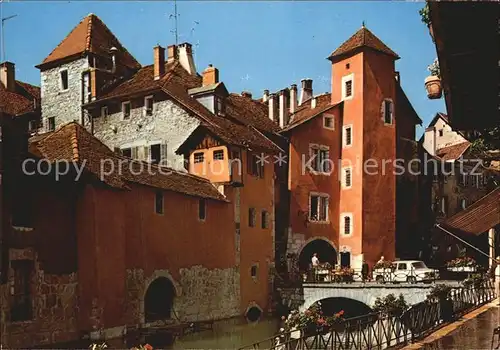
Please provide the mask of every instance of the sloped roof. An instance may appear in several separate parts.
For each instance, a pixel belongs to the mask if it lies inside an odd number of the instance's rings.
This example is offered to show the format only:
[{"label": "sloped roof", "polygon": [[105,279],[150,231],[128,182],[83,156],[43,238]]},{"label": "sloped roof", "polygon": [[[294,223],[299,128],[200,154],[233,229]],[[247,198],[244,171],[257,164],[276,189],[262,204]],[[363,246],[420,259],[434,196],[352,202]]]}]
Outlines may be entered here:
[{"label": "sloped roof", "polygon": [[445,123],[449,124],[448,116],[445,113],[439,112],[438,111],[427,127],[428,128],[432,127],[436,124],[439,119],[442,119]]},{"label": "sloped roof", "polygon": [[226,100],[227,103],[226,108],[226,114],[245,125],[251,125],[262,131],[269,132],[279,132],[280,128],[276,123],[269,119],[268,114],[268,105],[252,99],[251,98],[232,93]]},{"label": "sloped roof", "polygon": [[446,147],[436,150],[436,156],[440,158],[443,161],[452,161],[457,159],[469,148],[470,144],[470,142],[466,141],[461,143]]},{"label": "sloped roof", "polygon": [[16,81],[16,92],[9,91],[0,83],[0,110],[7,114],[14,116],[22,115],[28,113],[35,112],[35,106],[34,99],[39,107],[40,103],[40,88],[36,86],[27,83]]},{"label": "sloped roof", "polygon": [[317,102],[315,108],[311,108],[312,98],[306,101],[299,107],[295,113],[290,116],[290,123],[283,128],[282,132],[286,132],[310,120],[324,112],[340,104],[332,105],[331,102],[331,93],[326,93],[315,97]]},{"label": "sloped roof", "polygon": [[117,62],[133,69],[137,69],[141,66],[137,61],[124,47],[115,36],[102,21],[100,18],[93,14],[90,14],[82,19],[79,24],[75,27],[43,61],[38,67],[41,67],[49,63],[52,63],[65,58],[87,53],[91,53],[103,56],[109,57],[109,50],[113,47],[118,48],[117,57]]},{"label": "sloped roof", "polygon": [[364,26],[360,29],[352,36],[338,47],[329,57],[330,60],[332,60],[339,56],[343,56],[348,54],[352,52],[357,49],[364,48],[369,48],[388,55],[392,56],[396,59],[399,59],[399,56],[387,46],[377,37],[369,30]]},{"label": "sloped roof", "polygon": [[461,233],[477,235],[487,231],[500,223],[500,188],[497,188],[474,203],[467,208],[444,221],[441,226],[452,231],[457,231]]},{"label": "sloped roof", "polygon": [[[86,171],[111,187],[122,189],[128,189],[127,182],[140,184],[157,188],[181,193],[192,196],[226,201],[225,197],[207,180],[193,175],[176,171],[163,166],[161,172],[157,166],[151,165],[152,171],[144,167],[140,161],[134,161],[117,155],[79,124],[71,121],[53,132],[38,136],[30,139],[30,152],[52,162],[63,161],[75,162],[84,167]],[[113,165],[115,170],[110,173],[102,174],[101,161],[107,159],[106,165]],[[106,171],[112,168],[105,168]]]},{"label": "sloped roof", "polygon": [[[403,115],[405,116],[409,116],[413,119],[415,124],[417,124],[421,125],[422,121],[415,110],[405,93],[400,84],[398,82],[396,85],[397,89],[396,94],[397,92],[397,99],[398,103],[396,104],[396,108],[404,110]],[[396,114],[400,116],[400,113]]]}]

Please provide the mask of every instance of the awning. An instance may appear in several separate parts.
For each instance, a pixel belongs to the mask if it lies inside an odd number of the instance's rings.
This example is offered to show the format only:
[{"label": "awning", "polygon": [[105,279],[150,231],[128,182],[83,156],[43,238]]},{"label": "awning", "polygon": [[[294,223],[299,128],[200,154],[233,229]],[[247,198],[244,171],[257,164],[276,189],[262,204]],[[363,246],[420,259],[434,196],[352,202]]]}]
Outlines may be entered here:
[{"label": "awning", "polygon": [[464,210],[449,218],[439,225],[446,229],[458,233],[477,235],[487,231],[500,223],[500,188],[497,188],[480,199]]}]

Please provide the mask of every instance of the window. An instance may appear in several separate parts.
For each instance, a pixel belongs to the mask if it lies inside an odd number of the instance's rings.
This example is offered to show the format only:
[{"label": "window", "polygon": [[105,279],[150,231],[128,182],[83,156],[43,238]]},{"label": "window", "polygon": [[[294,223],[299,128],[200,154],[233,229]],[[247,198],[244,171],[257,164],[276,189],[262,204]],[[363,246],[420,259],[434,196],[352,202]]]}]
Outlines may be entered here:
[{"label": "window", "polygon": [[213,159],[216,160],[223,160],[224,158],[224,151],[222,150],[217,150],[213,151]]},{"label": "window", "polygon": [[268,216],[269,216],[267,211],[263,210],[262,209],[261,216],[261,228],[263,229],[267,229],[269,226],[268,220]]},{"label": "window", "polygon": [[345,126],[344,125],[343,139],[343,143],[344,147],[353,145],[352,144],[352,126],[351,125]]},{"label": "window", "polygon": [[353,230],[353,225],[352,214],[345,214],[341,215],[342,220],[341,221],[341,226],[339,226],[343,229],[343,233],[344,235],[348,235],[352,234]]},{"label": "window", "polygon": [[350,69],[350,63],[347,63],[345,66],[346,69]]},{"label": "window", "polygon": [[33,262],[28,260],[15,260],[11,262],[14,274],[14,278],[11,290],[12,298],[11,319],[13,321],[24,321],[32,319],[32,302],[31,287],[30,287],[33,268]]},{"label": "window", "polygon": [[203,163],[204,161],[204,153],[202,152],[196,152],[193,157],[194,159],[194,163]]},{"label": "window", "polygon": [[398,270],[407,270],[407,264],[405,263],[399,263],[398,266]]},{"label": "window", "polygon": [[343,187],[346,188],[351,188],[352,184],[352,168],[344,168],[343,171]]},{"label": "window", "polygon": [[55,129],[55,117],[49,117],[48,120],[48,131],[54,131]]},{"label": "window", "polygon": [[349,80],[345,82],[345,96],[348,97],[352,96],[352,80]]},{"label": "window", "polygon": [[153,96],[149,96],[145,97],[144,101],[145,115],[150,116],[154,115],[153,114],[153,105],[154,103]]},{"label": "window", "polygon": [[310,147],[311,164],[312,170],[323,173],[329,173],[330,170],[329,153],[328,147],[324,146],[312,145]]},{"label": "window", "polygon": [[63,92],[64,91],[68,90],[68,71],[66,70],[61,70],[60,73],[60,88]]},{"label": "window", "polygon": [[255,208],[249,208],[249,214],[248,223],[249,227],[255,227],[256,215],[256,213]]},{"label": "window", "polygon": [[164,212],[164,203],[163,192],[159,191],[157,191],[155,195],[155,212],[158,214],[163,214]]},{"label": "window", "polygon": [[439,131],[439,136],[442,137],[444,133],[444,131],[445,130],[441,129]]},{"label": "window", "polygon": [[128,119],[130,118],[131,110],[131,103],[128,101],[122,103],[122,107],[123,119]]},{"label": "window", "polygon": [[334,117],[332,116],[325,115],[323,121],[324,128],[334,130]]},{"label": "window", "polygon": [[107,118],[108,116],[108,108],[107,106],[103,106],[102,108],[101,106],[101,117],[103,118]]},{"label": "window", "polygon": [[252,265],[251,270],[251,276],[252,278],[256,278],[257,276],[257,271],[258,269],[257,265]]},{"label": "window", "polygon": [[31,131],[36,131],[34,130],[38,129],[38,121],[36,120],[30,120],[28,123],[28,130]]},{"label": "window", "polygon": [[263,159],[264,155],[259,156],[250,152],[247,152],[247,173],[251,175],[255,176],[259,178],[264,178],[264,162],[260,160]]},{"label": "window", "polygon": [[392,124],[393,122],[393,104],[392,100],[388,99],[384,99],[386,100],[383,100],[382,111],[383,116],[384,124]]},{"label": "window", "polygon": [[467,200],[465,199],[461,199],[461,208],[462,210],[466,209],[467,204]]},{"label": "window", "polygon": [[202,221],[204,221],[206,218],[206,203],[205,199],[199,199],[198,206],[198,219]]},{"label": "window", "polygon": [[161,145],[159,144],[155,144],[150,146],[150,159],[152,163],[157,164],[161,161],[162,157],[161,156]]},{"label": "window", "polygon": [[328,195],[318,194],[311,194],[310,198],[309,221],[324,222],[328,221]]},{"label": "window", "polygon": [[132,149],[130,148],[125,148],[121,149],[121,152],[123,156],[130,158],[132,158]]}]

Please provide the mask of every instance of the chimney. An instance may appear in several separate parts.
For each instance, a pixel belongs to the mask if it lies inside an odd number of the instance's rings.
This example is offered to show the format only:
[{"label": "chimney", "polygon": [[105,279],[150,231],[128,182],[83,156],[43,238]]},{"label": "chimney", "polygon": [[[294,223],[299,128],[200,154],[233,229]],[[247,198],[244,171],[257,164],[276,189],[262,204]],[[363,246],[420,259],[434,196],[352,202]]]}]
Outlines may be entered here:
[{"label": "chimney", "polygon": [[202,85],[205,86],[215,84],[219,82],[219,70],[216,68],[211,64],[209,64],[209,65],[203,72]]},{"label": "chimney", "polygon": [[300,98],[299,102],[299,106],[303,104],[308,99],[312,98],[313,93],[312,84],[312,79],[302,79],[301,82],[302,85],[301,90]]},{"label": "chimney", "polygon": [[316,97],[312,97],[311,102],[311,109],[312,109],[316,108],[316,104],[317,100]]},{"label": "chimney", "polygon": [[279,124],[281,128],[285,127],[288,123],[288,114],[289,110],[287,107],[287,99],[288,97],[285,89],[279,92]]},{"label": "chimney", "polygon": [[264,101],[262,102],[267,102],[269,98],[269,90],[265,89],[267,90],[264,90],[263,96],[262,100]]},{"label": "chimney", "polygon": [[154,80],[159,80],[165,73],[165,48],[162,47],[158,45],[154,47]]},{"label": "chimney", "polygon": [[241,96],[247,98],[252,99],[252,93],[247,91],[242,91]]},{"label": "chimney", "polygon": [[169,45],[167,48],[167,52],[168,58],[167,62],[170,63],[178,59],[178,54],[176,45]]},{"label": "chimney", "polygon": [[0,64],[0,81],[4,88],[8,91],[14,92],[16,90],[15,75],[15,64],[11,62],[4,62]]},{"label": "chimney", "polygon": [[116,73],[117,58],[116,55],[118,51],[118,49],[114,46],[110,48],[110,52],[112,60],[112,69],[111,71],[113,74]]},{"label": "chimney", "polygon": [[290,113],[293,114],[297,109],[297,86],[296,84],[292,84],[290,88]]},{"label": "chimney", "polygon": [[275,108],[275,101],[274,101],[276,97],[275,94],[270,94],[267,103],[268,101],[269,111],[269,119],[272,121],[274,121],[276,111]]},{"label": "chimney", "polygon": [[193,57],[192,50],[192,46],[191,44],[186,42],[187,43],[183,43],[178,46],[178,57],[179,61],[182,66],[188,73],[192,75],[196,75],[196,70]]}]

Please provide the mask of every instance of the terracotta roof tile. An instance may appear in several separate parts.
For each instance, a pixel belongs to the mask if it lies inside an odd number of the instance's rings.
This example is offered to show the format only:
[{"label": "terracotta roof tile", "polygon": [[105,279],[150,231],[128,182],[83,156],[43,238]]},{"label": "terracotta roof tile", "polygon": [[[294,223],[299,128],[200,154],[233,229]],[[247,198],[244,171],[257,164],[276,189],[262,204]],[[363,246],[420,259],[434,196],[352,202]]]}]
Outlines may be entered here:
[{"label": "terracotta roof tile", "polygon": [[336,105],[331,104],[331,93],[326,93],[316,97],[316,108],[311,108],[312,98],[304,102],[291,117],[290,123],[284,128],[283,128],[282,132],[288,131],[308,121]]},{"label": "terracotta roof tile", "polygon": [[113,47],[118,48],[117,62],[133,69],[140,68],[140,64],[136,60],[124,47],[115,36],[102,21],[100,18],[93,14],[90,14],[82,19],[78,25],[73,29],[43,61],[39,66],[42,66],[69,57],[86,53],[92,53],[97,55],[109,57],[109,50]]},{"label": "terracotta roof tile", "polygon": [[329,59],[334,59],[335,57],[342,56],[348,54],[357,49],[363,48],[364,47],[372,49],[394,57],[399,60],[399,56],[387,46],[377,37],[369,30],[363,26],[361,29],[360,29],[352,36],[342,44],[330,55]]},{"label": "terracotta roof tile", "polygon": [[444,221],[441,226],[451,231],[457,231],[461,233],[478,235],[500,224],[500,188],[497,188],[474,203],[467,208]]},{"label": "terracotta roof tile", "polygon": [[[35,137],[30,139],[30,152],[40,155],[52,162],[64,160],[77,163],[84,166],[86,171],[102,181],[112,187],[123,189],[127,189],[127,182],[136,183],[157,188],[181,193],[192,196],[226,201],[226,199],[208,180],[186,173],[182,173],[162,166],[161,174],[157,166],[151,165],[151,172],[145,167],[148,163],[137,161],[118,156],[80,125],[75,122],[70,122],[53,132]],[[116,170],[109,174],[102,174],[101,164],[112,164]],[[106,158],[106,163],[101,162]],[[121,171],[117,171],[121,166]],[[142,166],[143,171],[139,171]]]},{"label": "terracotta roof tile", "polygon": [[40,88],[24,82],[16,81],[16,91],[14,92],[9,91],[0,84],[0,109],[5,113],[14,116],[22,115],[28,113],[35,112],[35,106],[34,99],[39,107],[40,103]]},{"label": "terracotta roof tile", "polygon": [[250,125],[260,130],[267,132],[279,132],[279,126],[268,118],[268,106],[256,100],[236,94],[230,94],[227,100],[226,114],[245,125]]},{"label": "terracotta roof tile", "polygon": [[450,161],[458,159],[468,148],[470,146],[470,142],[466,141],[458,144],[438,149],[435,154],[443,161]]}]

